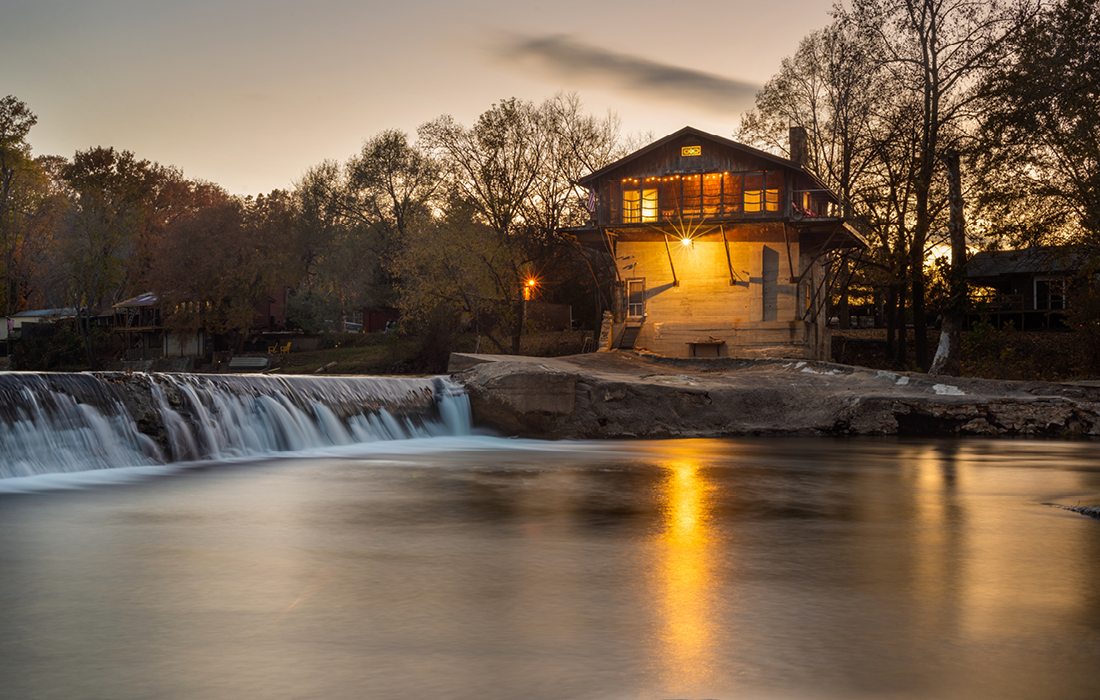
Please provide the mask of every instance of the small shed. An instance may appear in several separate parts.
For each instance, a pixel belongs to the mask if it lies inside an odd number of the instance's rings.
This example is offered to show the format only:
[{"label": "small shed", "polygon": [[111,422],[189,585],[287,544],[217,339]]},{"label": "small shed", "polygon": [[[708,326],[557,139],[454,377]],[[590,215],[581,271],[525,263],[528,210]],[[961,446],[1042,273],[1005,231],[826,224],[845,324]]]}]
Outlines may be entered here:
[{"label": "small shed", "polygon": [[53,322],[76,317],[78,311],[74,308],[67,307],[63,308],[38,309],[21,311],[5,318],[5,322],[0,329],[0,340],[6,340],[10,338],[19,338],[21,328],[26,325],[30,325]]}]

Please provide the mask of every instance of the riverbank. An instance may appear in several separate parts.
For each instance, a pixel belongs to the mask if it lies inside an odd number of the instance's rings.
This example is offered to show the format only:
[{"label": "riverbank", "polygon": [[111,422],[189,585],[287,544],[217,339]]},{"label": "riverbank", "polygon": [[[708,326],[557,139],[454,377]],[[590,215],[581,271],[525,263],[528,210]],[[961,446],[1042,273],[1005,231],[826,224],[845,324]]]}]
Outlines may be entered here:
[{"label": "riverbank", "polygon": [[553,358],[452,354],[450,369],[469,393],[475,423],[511,435],[546,438],[709,437],[744,435],[958,435],[1072,437],[1100,437],[1100,386],[943,377],[869,369],[832,363],[786,360],[688,360],[615,352]]}]

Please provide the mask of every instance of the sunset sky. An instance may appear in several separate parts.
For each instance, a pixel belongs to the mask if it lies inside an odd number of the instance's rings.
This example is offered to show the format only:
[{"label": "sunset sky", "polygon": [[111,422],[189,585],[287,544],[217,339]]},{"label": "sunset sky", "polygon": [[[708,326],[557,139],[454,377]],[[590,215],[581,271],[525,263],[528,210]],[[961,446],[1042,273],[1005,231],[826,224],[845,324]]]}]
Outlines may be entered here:
[{"label": "sunset sky", "polygon": [[37,154],[72,155],[75,150],[100,145],[129,149],[146,158],[182,168],[187,176],[215,181],[241,195],[290,186],[309,166],[327,158],[346,159],[369,137],[388,127],[414,132],[418,125],[446,112],[467,124],[497,99],[513,96],[539,101],[561,90],[578,92],[590,112],[615,111],[627,133],[648,132],[660,137],[687,124],[729,136],[755,92],[806,34],[827,24],[831,0],[683,2],[656,5],[643,2],[543,2],[410,0],[401,4],[344,0],[0,0],[0,95],[15,94],[40,117],[30,139]]}]

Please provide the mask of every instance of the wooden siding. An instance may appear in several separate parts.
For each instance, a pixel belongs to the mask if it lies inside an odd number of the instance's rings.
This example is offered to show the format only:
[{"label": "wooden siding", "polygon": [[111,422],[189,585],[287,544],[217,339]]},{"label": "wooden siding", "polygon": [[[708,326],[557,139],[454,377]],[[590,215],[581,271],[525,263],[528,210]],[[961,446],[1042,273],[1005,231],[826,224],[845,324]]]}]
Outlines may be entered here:
[{"label": "wooden siding", "polygon": [[[754,156],[696,135],[685,135],[668,143],[605,174],[590,185],[596,191],[596,209],[593,223],[599,225],[623,224],[623,182],[637,180],[637,184],[629,183],[629,187],[658,189],[659,220],[676,220],[682,216],[707,219],[778,218],[790,216],[792,193],[817,188],[816,184],[806,175],[792,168],[785,168],[776,162]],[[778,211],[749,212],[744,209],[744,191],[756,189],[778,190]],[[701,156],[681,156],[683,146],[701,146]],[[708,189],[703,181],[696,182],[696,177],[707,174],[717,175]],[[692,176],[685,181],[683,176]]]},{"label": "wooden siding", "polygon": [[[692,344],[713,338],[723,343],[718,347],[720,356],[824,357],[824,333],[813,314],[804,313],[823,272],[820,265],[800,252],[796,236],[786,245],[781,224],[759,224],[746,231],[734,229],[727,262],[725,246],[720,237],[709,236],[684,247],[677,240],[666,248],[664,240],[620,240],[616,247],[616,261],[622,279],[645,279],[645,314],[634,347],[670,356],[690,356]],[[792,280],[791,271],[807,273],[801,281]],[[730,285],[730,263],[735,273],[735,283]]]}]

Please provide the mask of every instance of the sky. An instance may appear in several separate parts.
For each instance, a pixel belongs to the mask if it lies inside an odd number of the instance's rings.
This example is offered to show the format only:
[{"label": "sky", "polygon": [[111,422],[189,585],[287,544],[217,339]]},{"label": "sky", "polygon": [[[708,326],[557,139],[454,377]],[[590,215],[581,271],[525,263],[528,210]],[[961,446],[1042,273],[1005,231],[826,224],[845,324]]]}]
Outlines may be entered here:
[{"label": "sky", "polygon": [[414,134],[418,125],[447,113],[467,125],[496,101],[510,96],[539,102],[561,91],[576,92],[592,114],[617,113],[625,133],[662,136],[687,125],[730,137],[755,94],[807,34],[827,24],[832,0],[671,2],[464,0],[37,0],[0,0],[0,95],[13,94],[26,103],[39,119],[29,138],[35,153],[71,156],[77,150],[99,145],[131,150],[140,157],[181,168],[187,176],[216,182],[241,196],[291,187],[309,167],[326,159],[347,160],[369,137],[392,127]]}]

